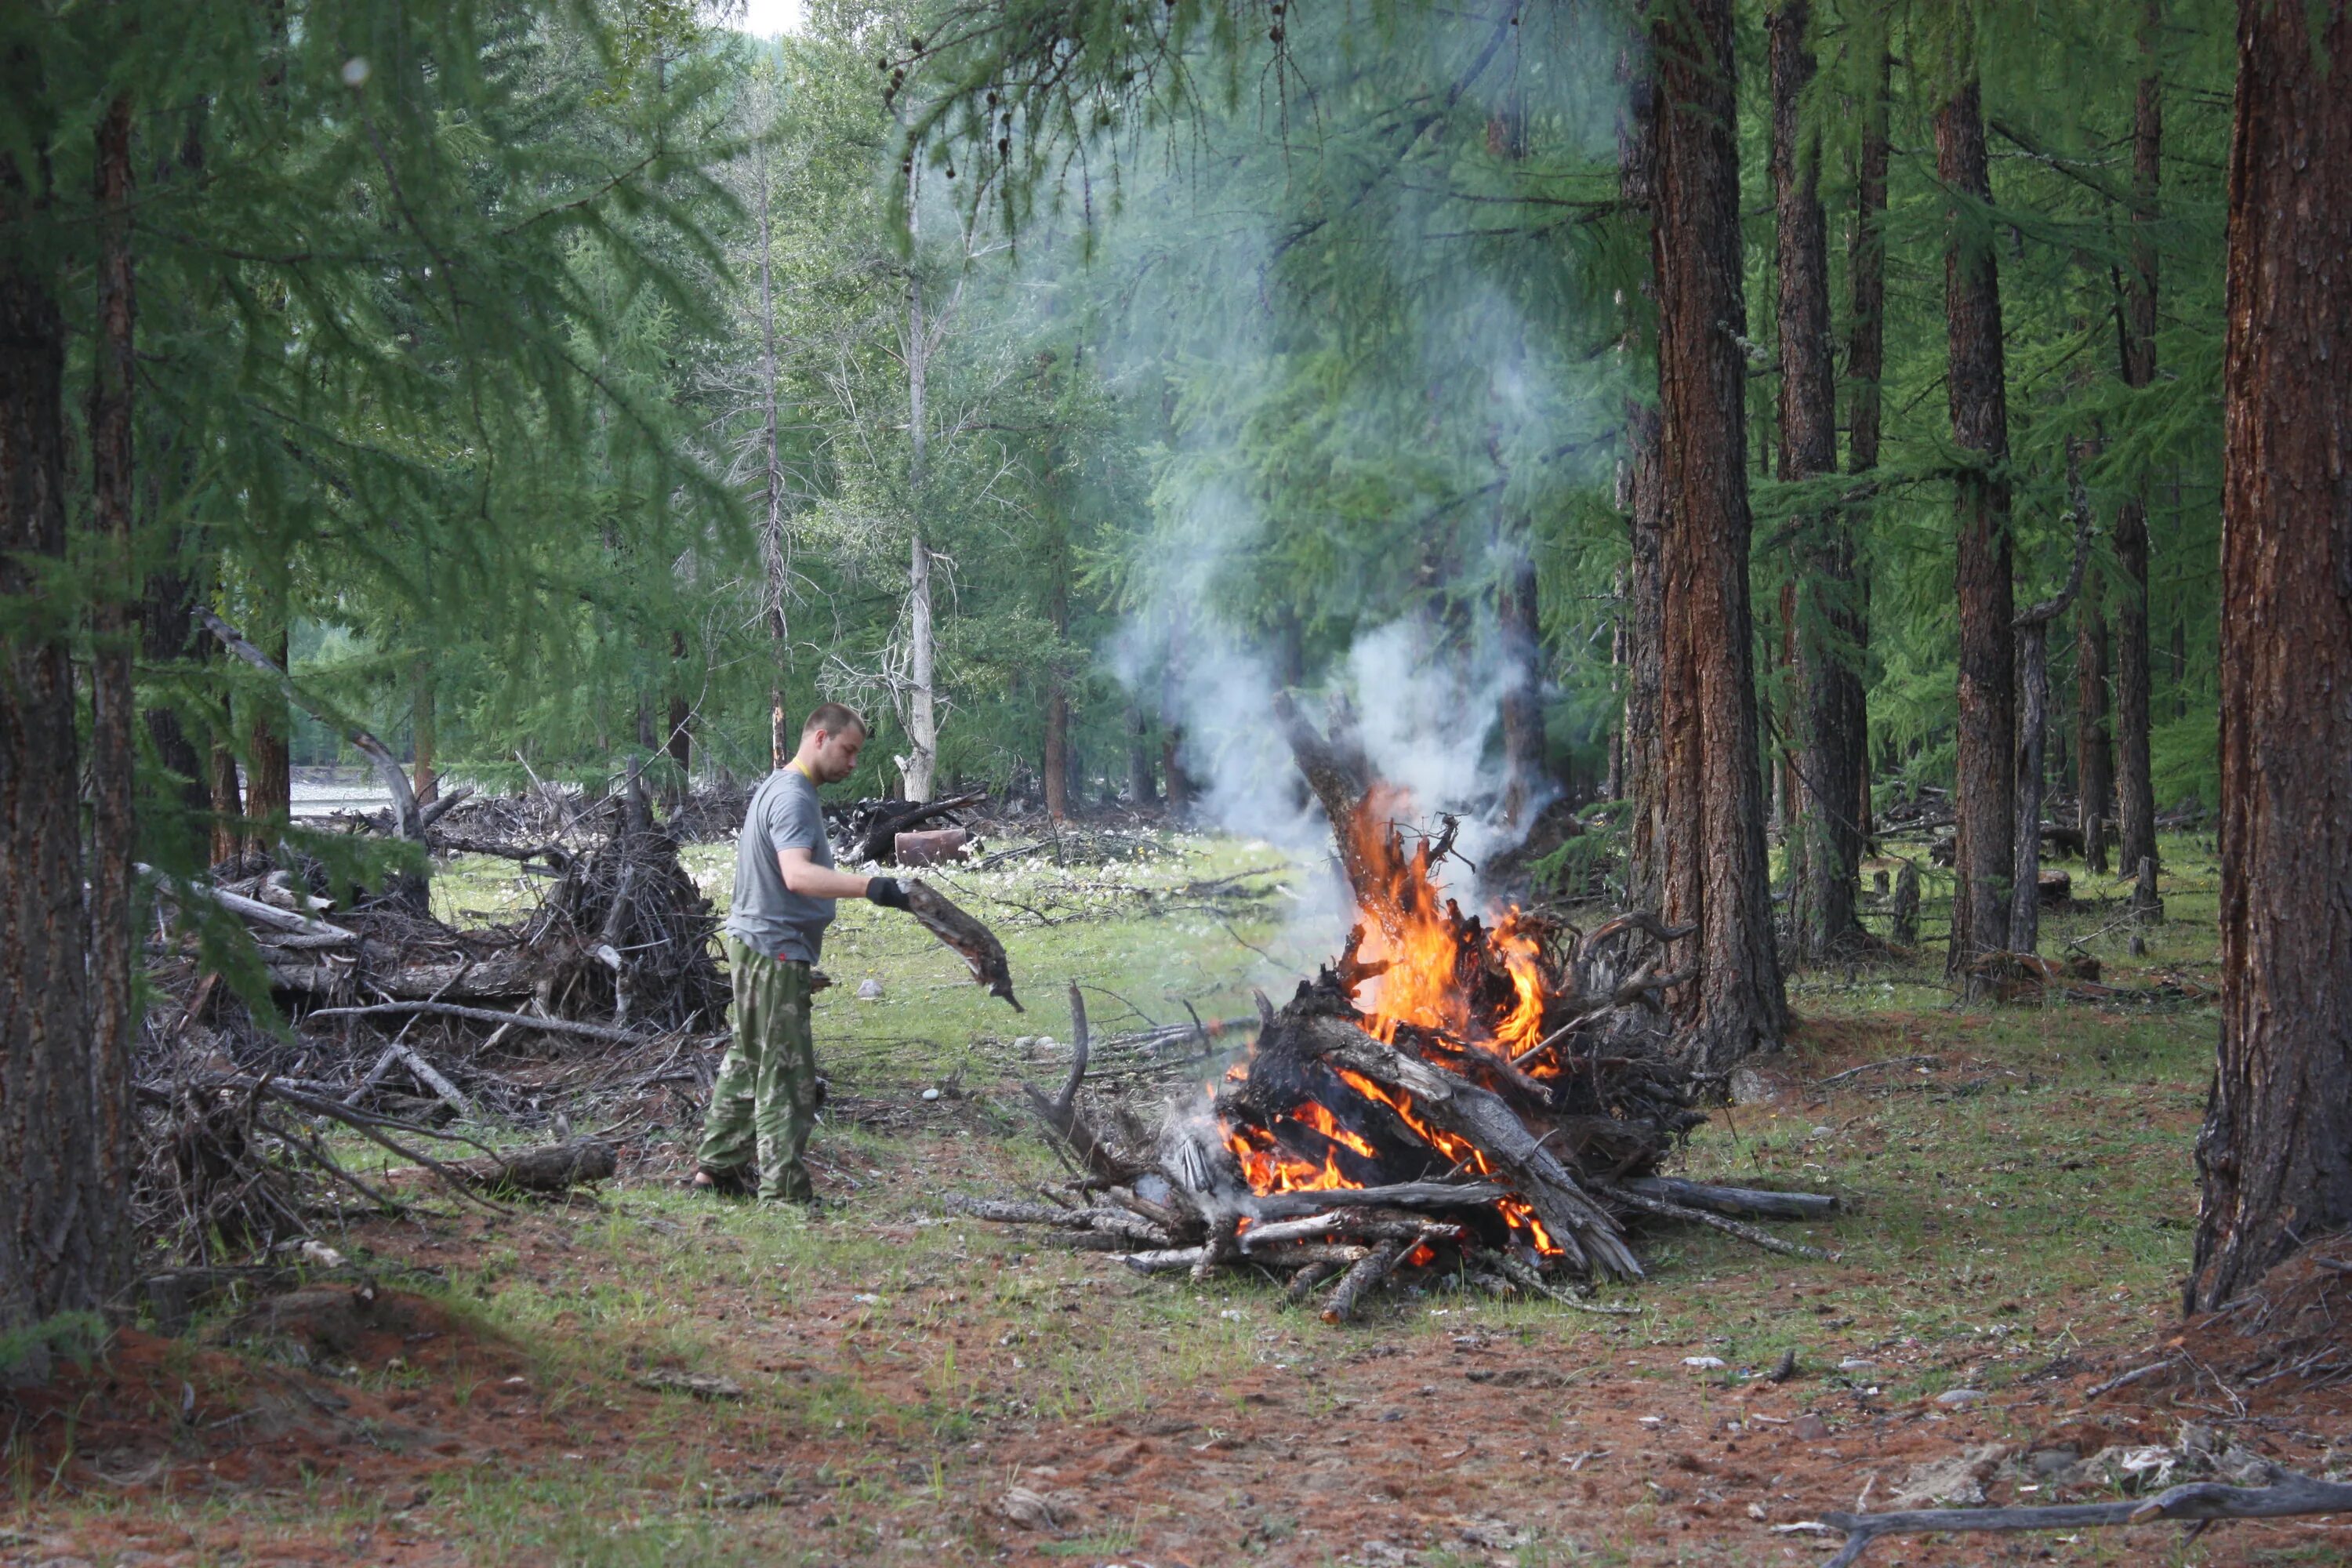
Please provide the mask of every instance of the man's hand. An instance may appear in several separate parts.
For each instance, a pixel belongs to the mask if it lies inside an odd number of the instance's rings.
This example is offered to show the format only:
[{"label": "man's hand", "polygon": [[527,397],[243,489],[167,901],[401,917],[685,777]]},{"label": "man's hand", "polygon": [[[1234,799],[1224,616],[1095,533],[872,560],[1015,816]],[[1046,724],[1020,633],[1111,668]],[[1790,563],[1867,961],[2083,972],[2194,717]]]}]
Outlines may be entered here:
[{"label": "man's hand", "polygon": [[880,906],[905,910],[911,907],[906,888],[896,878],[877,876],[868,879],[864,894],[871,901]]}]

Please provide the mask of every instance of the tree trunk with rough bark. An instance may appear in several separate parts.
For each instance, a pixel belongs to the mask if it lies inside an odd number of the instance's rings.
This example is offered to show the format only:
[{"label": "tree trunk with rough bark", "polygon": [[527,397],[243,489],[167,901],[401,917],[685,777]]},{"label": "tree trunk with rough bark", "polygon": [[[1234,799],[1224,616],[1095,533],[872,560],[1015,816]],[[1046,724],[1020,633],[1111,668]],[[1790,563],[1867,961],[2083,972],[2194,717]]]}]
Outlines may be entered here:
[{"label": "tree trunk with rough bark", "polygon": [[[1622,694],[1625,688],[1629,646],[1627,621],[1628,602],[1628,573],[1621,566],[1613,578],[1610,658],[1612,689]],[[1622,700],[1618,721],[1608,730],[1602,799],[1619,801],[1626,798],[1626,750]],[[1622,508],[1624,486],[1621,479],[1618,500]]]},{"label": "tree trunk with rough bark", "polygon": [[2114,785],[2108,701],[2108,632],[2095,595],[2086,590],[2078,604],[2076,618],[2076,728],[2078,815],[2088,870],[2104,876],[2109,869],[2109,837],[2112,823]]},{"label": "tree trunk with rough bark", "polygon": [[412,789],[420,806],[438,799],[437,745],[437,704],[431,655],[419,655],[413,664],[411,675]]},{"label": "tree trunk with rough bark", "polygon": [[211,747],[208,761],[210,808],[215,816],[210,856],[215,866],[240,859],[247,844],[239,824],[244,815],[241,780],[235,752],[228,745],[217,742]]},{"label": "tree trunk with rough bark", "polygon": [[2208,1115],[2196,1149],[2203,1195],[2187,1306],[2206,1310],[2240,1293],[2306,1240],[2352,1226],[2352,7],[2343,1],[2241,0],[2234,133],[2230,162],[2225,319],[2221,742],[2222,1033]]},{"label": "tree trunk with rough bark", "polygon": [[[2147,487],[2143,479],[2118,506],[2114,543],[2119,572],[2114,629],[2116,774],[2118,862],[2126,872],[2158,855],[2150,752],[2151,714]],[[2156,62],[2162,17],[2160,0],[2147,0],[2138,39],[2144,71],[2138,85],[2134,115],[2132,248],[2118,319],[2120,369],[2126,384],[2136,389],[2148,386],[2155,379],[2158,260],[2155,241],[2162,148],[2161,83]]]},{"label": "tree trunk with rough bark", "polygon": [[[264,687],[251,692],[244,795],[247,817],[256,825],[257,847],[273,858],[278,852],[278,839],[290,817],[290,763],[291,710],[281,696]],[[290,668],[288,595],[282,584],[262,591],[260,645],[280,670]]]},{"label": "tree trunk with rough bark", "polygon": [[[141,658],[156,669],[204,658],[204,644],[195,637],[193,610],[196,588],[189,574],[180,531],[171,528],[165,546],[166,561],[147,575],[141,615]],[[182,810],[199,821],[213,807],[206,758],[190,737],[178,710],[160,701],[145,710],[143,717],[158,762],[181,782],[175,791]],[[148,515],[152,522],[159,514],[151,485]]]},{"label": "tree trunk with rough bark", "polygon": [[[1626,801],[1626,898],[1634,908],[1657,909],[1664,897],[1665,784],[1662,732],[1659,722],[1664,595],[1662,547],[1664,507],[1660,410],[1654,402],[1636,393],[1626,398],[1616,500],[1629,525],[1629,555],[1619,614],[1624,685],[1620,742],[1622,796]],[[1621,54],[1617,73],[1625,89],[1626,110],[1619,126],[1620,195],[1628,212],[1652,223],[1655,198],[1657,86],[1653,74],[1647,33],[1634,35]],[[1625,301],[1629,323],[1621,340],[1621,352],[1638,359],[1646,353],[1641,306]],[[1644,297],[1655,299],[1655,269],[1644,283]]]},{"label": "tree trunk with rough bark", "polygon": [[[1876,63],[1860,114],[1854,172],[1856,201],[1848,249],[1852,313],[1846,374],[1849,385],[1849,473],[1863,474],[1874,470],[1879,462],[1883,405],[1880,383],[1884,366],[1885,276],[1885,217],[1890,151],[1888,119],[1892,83],[1892,57],[1882,19],[1864,39]],[[1870,638],[1870,576],[1866,561],[1856,560],[1854,578],[1854,650],[1857,775],[1855,799],[1858,858],[1872,853],[1872,799],[1865,660]],[[1864,514],[1856,513],[1849,538],[1862,538]]]},{"label": "tree trunk with rough bark", "polygon": [[1058,528],[1054,535],[1047,610],[1055,642],[1055,657],[1047,669],[1042,780],[1048,816],[1056,822],[1066,818],[1068,811],[1067,745],[1070,716],[1067,677],[1060,658],[1069,628],[1069,562],[1066,533]]},{"label": "tree trunk with rough bark", "polygon": [[[51,279],[19,250],[0,246],[0,597],[9,611],[0,628],[0,1331],[20,1329],[66,1310],[95,1310],[107,1297],[105,1217],[121,1195],[100,1185],[89,991],[89,940],[84,904],[78,733],[70,650],[74,628],[61,616],[41,614],[33,566],[58,566],[67,554],[63,365],[65,330]],[[30,191],[11,162],[0,158],[0,231],[48,195]]]},{"label": "tree trunk with rough bark", "polygon": [[2066,468],[2075,533],[2070,574],[2059,594],[2023,611],[2017,619],[2020,718],[2017,742],[2011,900],[2008,920],[2010,950],[2020,953],[2037,952],[2040,905],[2041,826],[2051,689],[2047,664],[2048,626],[2065,612],[2080,592],[2093,533],[2089,498],[2082,479],[2079,443],[2068,443]]},{"label": "tree trunk with rough bark", "polygon": [[1699,973],[1672,996],[1699,1068],[1721,1072],[1751,1052],[1778,1047],[1786,1017],[1767,874],[1749,605],[1749,515],[1744,453],[1746,357],[1734,333],[1745,331],[1731,0],[1690,0],[1659,9],[1652,26],[1659,99],[1653,259],[1657,279],[1664,496],[1661,711],[1667,822],[1664,919],[1697,927],[1685,952]]},{"label": "tree trunk with rough bark", "polygon": [[1160,702],[1161,731],[1160,763],[1165,784],[1165,798],[1171,816],[1185,816],[1193,804],[1194,789],[1183,763],[1182,696],[1190,622],[1181,608],[1170,627],[1162,667]]},{"label": "tree trunk with rough bark", "polygon": [[1524,826],[1536,799],[1544,792],[1546,740],[1542,693],[1544,674],[1537,571],[1522,521],[1507,550],[1507,560],[1496,590],[1496,618],[1506,671],[1501,712],[1505,777],[1503,808],[1506,824]]},{"label": "tree trunk with rough bark", "polygon": [[97,593],[92,610],[89,904],[90,955],[90,1076],[97,1180],[90,1239],[100,1254],[92,1266],[100,1277],[112,1280],[127,1267],[131,1060],[139,1023],[132,992],[142,924],[136,918],[132,866],[136,849],[134,772],[136,608],[140,594],[132,537],[134,511],[135,266],[131,247],[131,102],[126,93],[114,98],[97,124],[94,195],[99,218],[95,326],[89,400],[91,492],[90,521]]},{"label": "tree trunk with rough bark", "polygon": [[[1849,514],[1834,510],[1806,521],[1801,537],[1799,594],[1790,606],[1801,695],[1795,716],[1795,797],[1789,860],[1797,871],[1791,924],[1802,950],[1819,958],[1855,930],[1862,843],[1853,806],[1864,786],[1864,700],[1856,660],[1860,640],[1854,548]],[[1817,68],[1806,35],[1811,19],[1809,0],[1786,0],[1768,16],[1772,114],[1769,163],[1776,210],[1781,384],[1779,474],[1783,480],[1804,480],[1836,471],[1837,437],[1826,218],[1819,195],[1821,148],[1818,134],[1801,139],[1800,100]]]},{"label": "tree trunk with rough bark", "polygon": [[1127,761],[1130,798],[1138,805],[1157,803],[1159,793],[1153,753],[1149,742],[1148,721],[1141,704],[1131,700],[1127,705],[1124,717],[1127,737]]},{"label": "tree trunk with rough bark", "polygon": [[673,629],[671,643],[671,666],[674,685],[668,706],[666,750],[676,768],[680,796],[689,786],[692,747],[693,708],[683,689],[689,647],[683,630]]},{"label": "tree trunk with rough bark", "polygon": [[1990,202],[1987,151],[1973,58],[1953,62],[1952,79],[1958,84],[1934,118],[1938,176],[1952,195],[1947,251],[1948,399],[1955,443],[1973,464],[1955,479],[1959,654],[1954,903],[1948,970],[1976,989],[1974,960],[2009,946],[2015,733],[2014,596],[2009,483],[2000,471],[2008,458],[2001,312],[1995,255],[1983,210]]},{"label": "tree trunk with rough bark", "polygon": [[[141,658],[153,670],[206,659],[208,642],[195,635],[194,605],[211,574],[207,564],[191,557],[197,532],[165,512],[160,477],[167,458],[184,487],[193,477],[196,459],[189,446],[194,437],[173,431],[156,444],[162,449],[141,467],[146,514],[141,535],[161,539],[159,559],[146,575],[141,616]],[[143,717],[157,760],[182,782],[174,793],[187,821],[177,826],[189,832],[213,809],[207,758],[190,735],[181,711],[166,701],[146,709]],[[152,180],[159,188],[178,178],[201,175],[205,163],[204,132],[207,110],[201,102],[190,110],[173,157],[157,159]]]}]

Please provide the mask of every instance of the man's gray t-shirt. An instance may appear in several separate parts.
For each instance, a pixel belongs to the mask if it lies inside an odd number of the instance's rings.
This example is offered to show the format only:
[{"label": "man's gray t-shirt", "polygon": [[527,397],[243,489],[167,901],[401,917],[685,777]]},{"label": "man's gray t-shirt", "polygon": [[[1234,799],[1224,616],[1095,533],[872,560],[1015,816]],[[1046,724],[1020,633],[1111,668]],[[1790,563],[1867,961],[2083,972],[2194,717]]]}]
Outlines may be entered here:
[{"label": "man's gray t-shirt", "polygon": [[789,767],[772,773],[753,794],[740,834],[731,909],[724,929],[765,955],[810,963],[818,962],[824,928],[835,918],[835,900],[806,897],[787,890],[779,864],[778,850],[795,847],[807,849],[814,863],[828,868],[835,865],[815,784],[796,768]]}]

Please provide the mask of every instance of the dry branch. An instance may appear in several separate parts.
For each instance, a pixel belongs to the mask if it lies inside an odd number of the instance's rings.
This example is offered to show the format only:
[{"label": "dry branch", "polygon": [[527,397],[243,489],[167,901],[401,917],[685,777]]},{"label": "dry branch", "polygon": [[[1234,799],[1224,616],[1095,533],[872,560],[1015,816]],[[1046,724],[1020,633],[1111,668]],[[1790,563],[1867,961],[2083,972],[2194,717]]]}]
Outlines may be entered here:
[{"label": "dry branch", "polygon": [[1830,1255],[1824,1250],[1788,1240],[1719,1214],[1667,1201],[1618,1184],[1599,1183],[1598,1190],[1629,1205],[1665,1217],[1707,1226],[1767,1250],[1785,1256],[1826,1260]]},{"label": "dry branch", "polygon": [[1068,986],[1073,1022],[1073,1057],[1070,1071],[1059,1094],[1050,1098],[1034,1086],[1024,1082],[1021,1086],[1039,1115],[1055,1135],[1097,1180],[1111,1186],[1132,1182],[1141,1169],[1123,1157],[1097,1134],[1078,1105],[1076,1097],[1085,1076],[1088,1057],[1088,1028],[1083,997],[1075,981]]},{"label": "dry branch", "polygon": [[1327,1299],[1319,1315],[1326,1323],[1342,1324],[1352,1318],[1363,1296],[1388,1276],[1418,1242],[1410,1239],[1391,1243],[1370,1251],[1355,1262]]},{"label": "dry branch", "polygon": [[1509,1195],[1509,1189],[1495,1183],[1454,1183],[1432,1181],[1392,1184],[1376,1187],[1331,1189],[1255,1196],[1248,1205],[1263,1220],[1277,1219],[1338,1206],[1417,1208],[1439,1209],[1477,1206]]},{"label": "dry branch", "polygon": [[1410,1057],[1339,1020],[1316,1019],[1307,1022],[1307,1052],[1411,1096],[1418,1113],[1431,1124],[1464,1137],[1495,1163],[1516,1193],[1528,1203],[1575,1266],[1588,1266],[1618,1278],[1637,1279],[1643,1273],[1614,1217],[1588,1196],[1567,1168],[1531,1133],[1500,1097],[1429,1062]]},{"label": "dry branch", "polygon": [[1735,1217],[1809,1219],[1824,1217],[1837,1211],[1839,1200],[1832,1194],[1738,1188],[1667,1177],[1644,1177],[1627,1180],[1618,1184],[1630,1193]]},{"label": "dry branch", "polygon": [[425,1000],[403,1001],[383,1004],[315,1009],[305,1015],[308,1019],[379,1016],[390,1014],[424,1013],[552,1033],[574,1035],[619,1044],[639,1045],[648,1043],[650,1036],[577,1020],[546,1017]]},{"label": "dry branch", "polygon": [[1921,1510],[1867,1514],[1836,1512],[1822,1515],[1822,1522],[1846,1534],[1846,1543],[1824,1568],[1848,1568],[1879,1536],[1953,1531],[2010,1531],[2146,1524],[2167,1521],[2218,1521],[2274,1518],[2352,1511],[2352,1486],[2297,1476],[2265,1488],[2242,1488],[2205,1481],[2178,1486],[2147,1500],[2111,1503],[2017,1508]]}]

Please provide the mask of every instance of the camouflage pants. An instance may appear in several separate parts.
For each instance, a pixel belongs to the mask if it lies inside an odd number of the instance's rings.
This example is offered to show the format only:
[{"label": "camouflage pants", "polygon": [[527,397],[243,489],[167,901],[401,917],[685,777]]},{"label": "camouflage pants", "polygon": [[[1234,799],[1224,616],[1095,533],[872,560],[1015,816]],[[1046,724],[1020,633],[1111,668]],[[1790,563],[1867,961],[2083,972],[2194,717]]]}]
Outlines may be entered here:
[{"label": "camouflage pants", "polygon": [[805,1201],[814,1194],[802,1155],[814,1121],[820,1096],[811,1031],[810,965],[767,958],[730,934],[724,940],[733,986],[732,1039],[716,1078],[698,1160],[702,1168],[719,1175],[740,1170],[756,1160],[760,1198]]}]

